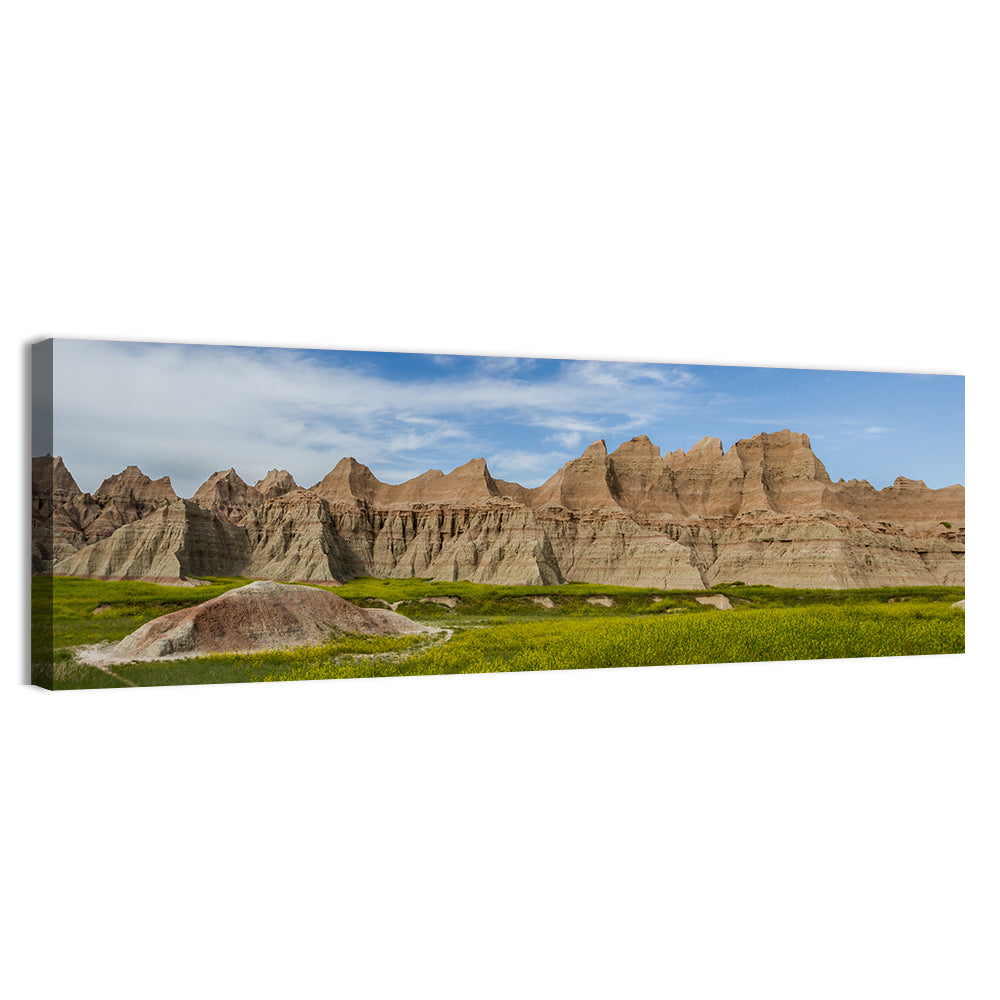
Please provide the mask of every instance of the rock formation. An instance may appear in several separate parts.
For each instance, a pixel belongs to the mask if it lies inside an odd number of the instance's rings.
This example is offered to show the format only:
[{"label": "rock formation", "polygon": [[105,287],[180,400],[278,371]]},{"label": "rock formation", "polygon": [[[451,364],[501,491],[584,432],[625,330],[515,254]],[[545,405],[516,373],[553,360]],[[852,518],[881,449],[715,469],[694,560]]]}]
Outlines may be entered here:
[{"label": "rock formation", "polygon": [[60,457],[47,456],[32,459],[32,572],[40,572],[50,569],[55,561],[62,560],[95,541],[107,537],[124,525],[143,519],[158,509],[178,499],[167,476],[153,482],[134,465],[106,479],[92,496],[81,491]]},{"label": "rock formation", "polygon": [[86,541],[107,537],[123,525],[142,519],[158,509],[178,500],[168,476],[154,481],[145,475],[135,466],[129,466],[124,471],[105,480],[93,495],[93,499],[100,508],[100,512],[86,527]]},{"label": "rock formation", "polygon": [[248,515],[259,507],[263,498],[260,492],[243,481],[233,468],[215,473],[193,494],[192,501],[204,509],[213,511],[238,524],[244,523]]},{"label": "rock formation", "polygon": [[251,553],[246,532],[214,513],[203,509],[192,501],[178,500],[140,520],[123,526],[106,538],[100,539],[58,562],[54,569],[55,574],[112,579],[142,579],[155,582],[171,583],[210,576],[238,576],[246,567]]},{"label": "rock formation", "polygon": [[244,574],[253,578],[338,583],[333,570],[344,566],[328,506],[313,493],[297,487],[260,504],[244,521],[251,555]]},{"label": "rock formation", "polygon": [[52,567],[53,561],[71,554],[86,543],[85,525],[96,517],[99,507],[90,497],[82,492],[60,458],[47,455],[33,458],[31,473],[32,486],[31,563],[33,572],[40,572]]},{"label": "rock formation", "polygon": [[244,652],[315,645],[325,641],[335,632],[371,635],[399,636],[436,633],[441,630],[421,625],[392,611],[360,608],[327,591],[311,587],[260,581],[230,591],[194,607],[173,612],[146,623],[116,644],[81,651],[81,660],[103,664],[228,652]]},{"label": "rock formation", "polygon": [[[81,493],[60,459],[39,459],[35,505],[41,541],[35,567],[61,574],[182,579],[208,575],[239,575],[273,580],[340,581],[363,575],[509,584],[555,584],[571,581],[651,587],[699,589],[726,581],[816,588],[964,583],[964,487],[929,489],[923,482],[901,477],[881,491],[862,480],[832,482],[805,435],[785,430],[738,441],[725,451],[719,438],[704,438],[689,449],[662,453],[646,436],[635,437],[610,454],[599,440],[535,489],[493,478],[481,457],[446,474],[434,469],[400,486],[383,483],[354,458],[345,458],[312,489],[301,489],[287,472],[273,470],[251,488],[232,469],[212,475],[189,502],[172,500],[168,480],[150,481],[132,466],[90,497]],[[114,516],[123,522],[105,537]]]},{"label": "rock formation", "polygon": [[298,487],[291,475],[285,470],[272,469],[267,474],[264,479],[255,484],[255,489],[263,498],[268,499],[283,495]]}]

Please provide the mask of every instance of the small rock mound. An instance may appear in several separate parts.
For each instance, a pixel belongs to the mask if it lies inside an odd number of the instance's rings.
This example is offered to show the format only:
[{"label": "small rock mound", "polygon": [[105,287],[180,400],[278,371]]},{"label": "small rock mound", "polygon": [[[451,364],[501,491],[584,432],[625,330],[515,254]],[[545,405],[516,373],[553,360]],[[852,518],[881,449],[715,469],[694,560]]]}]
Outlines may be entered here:
[{"label": "small rock mound", "polygon": [[615,602],[612,598],[605,596],[600,596],[596,597],[589,597],[585,599],[588,604],[610,608],[615,606]]},{"label": "small rock mound", "polygon": [[951,607],[963,610],[965,610],[965,599],[956,602],[951,605]]},{"label": "small rock mound", "polygon": [[727,596],[723,594],[715,594],[710,596],[696,596],[695,599],[700,604],[713,607],[720,610],[730,610],[734,607]]},{"label": "small rock mound", "polygon": [[85,652],[83,657],[91,662],[111,663],[195,656],[221,652],[240,652],[314,645],[326,641],[334,630],[358,634],[395,636],[434,633],[440,630],[423,626],[405,617],[384,609],[362,609],[327,591],[305,586],[259,581],[230,591],[195,607],[170,613],[147,623],[113,646]]}]

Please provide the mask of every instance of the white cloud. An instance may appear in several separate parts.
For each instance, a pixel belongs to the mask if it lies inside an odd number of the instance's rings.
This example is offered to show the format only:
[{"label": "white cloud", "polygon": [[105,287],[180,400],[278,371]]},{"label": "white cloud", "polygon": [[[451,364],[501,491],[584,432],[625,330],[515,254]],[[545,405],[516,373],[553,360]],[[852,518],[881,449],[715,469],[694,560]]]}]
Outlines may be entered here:
[{"label": "white cloud", "polygon": [[576,449],[581,445],[584,439],[583,434],[579,431],[567,431],[551,434],[546,436],[545,441],[555,443],[560,445],[566,449]]},{"label": "white cloud", "polygon": [[489,456],[488,464],[493,477],[509,481],[514,480],[527,487],[538,486],[576,455],[559,451],[540,453],[513,449],[494,453]]},{"label": "white cloud", "polygon": [[[544,369],[536,359],[500,358],[441,365],[435,378],[389,379],[372,364],[351,367],[337,354],[326,355],[326,364],[313,352],[91,341],[57,341],[55,352],[55,444],[83,489],[92,490],[107,476],[134,462],[150,476],[170,475],[179,494],[189,496],[210,473],[232,465],[250,483],[274,467],[288,469],[301,485],[314,485],[345,455],[353,456],[384,478],[396,470],[425,469],[431,464],[456,466],[492,448],[508,472],[550,474],[585,440],[648,427],[649,415],[696,407],[701,392],[696,378],[685,370],[656,365],[600,362],[562,362]],[[537,442],[561,445],[559,452],[533,448],[520,439],[531,426],[551,432]]]},{"label": "white cloud", "polygon": [[496,356],[498,357],[480,357],[476,359],[476,370],[485,377],[498,377],[509,376],[519,372],[523,373],[532,370],[535,364],[534,359],[526,358]]}]

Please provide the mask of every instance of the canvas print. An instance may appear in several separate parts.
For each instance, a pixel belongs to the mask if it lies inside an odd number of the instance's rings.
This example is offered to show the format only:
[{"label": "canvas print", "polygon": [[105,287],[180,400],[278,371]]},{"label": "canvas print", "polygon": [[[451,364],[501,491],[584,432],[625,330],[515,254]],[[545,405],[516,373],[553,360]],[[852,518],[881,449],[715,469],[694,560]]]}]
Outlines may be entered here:
[{"label": "canvas print", "polygon": [[32,681],[54,689],[373,677],[952,653],[964,652],[964,378],[947,375],[122,342],[57,339],[34,344],[32,379]]}]

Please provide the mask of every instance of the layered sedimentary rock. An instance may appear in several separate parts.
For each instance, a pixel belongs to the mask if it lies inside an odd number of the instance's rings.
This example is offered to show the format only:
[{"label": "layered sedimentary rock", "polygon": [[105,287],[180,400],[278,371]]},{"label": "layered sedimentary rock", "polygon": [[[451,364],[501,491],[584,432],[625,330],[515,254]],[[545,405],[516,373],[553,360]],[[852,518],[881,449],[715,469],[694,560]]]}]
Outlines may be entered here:
[{"label": "layered sedimentary rock", "polygon": [[285,494],[298,487],[290,473],[285,470],[272,469],[267,474],[264,479],[257,482],[254,488],[264,499],[271,499]]},{"label": "layered sedimentary rock", "polygon": [[202,508],[213,511],[238,524],[244,523],[249,515],[260,506],[263,496],[258,490],[244,482],[233,468],[224,471],[216,472],[199,488],[191,499]]},{"label": "layered sedimentary rock", "polygon": [[398,636],[432,634],[441,630],[421,625],[389,610],[360,608],[325,590],[266,581],[258,581],[231,591],[191,608],[182,609],[152,620],[110,647],[92,648],[81,655],[88,662],[111,663],[202,655],[213,653],[288,648],[324,642],[334,631],[356,634]]},{"label": "layered sedimentary rock", "polygon": [[343,564],[338,548],[329,508],[320,498],[306,490],[295,488],[262,503],[248,516],[242,519],[251,553],[244,575],[259,579],[292,580],[315,582],[338,582],[334,573],[335,565],[339,572]]},{"label": "layered sedimentary rock", "polygon": [[54,561],[72,554],[86,543],[85,525],[96,517],[99,509],[97,504],[81,490],[65,466],[61,457],[45,456],[33,457],[31,474],[32,484],[31,517],[31,563],[33,572],[40,572],[51,567]]},{"label": "layered sedimentary rock", "polygon": [[166,476],[154,481],[135,466],[128,466],[122,473],[107,478],[93,494],[94,499],[101,503],[113,500],[124,503],[146,503],[155,507],[179,499],[171,486],[170,478]]},{"label": "layered sedimentary rock", "polygon": [[621,495],[613,463],[608,455],[604,441],[600,440],[589,446],[580,458],[571,461],[537,489],[529,492],[532,508],[560,508],[573,511],[604,511],[619,512],[623,510],[619,502]]},{"label": "layered sedimentary rock", "polygon": [[178,499],[167,476],[154,481],[132,465],[118,474],[108,477],[92,495],[81,491],[60,457],[43,456],[32,459],[32,570],[38,573],[95,541],[109,536],[121,526],[140,520],[158,509]]},{"label": "layered sedimentary rock", "polygon": [[[354,458],[346,458],[310,490],[298,488],[289,473],[274,470],[251,488],[232,469],[213,475],[188,502],[174,503],[97,541],[76,529],[71,514],[99,501],[80,493],[62,463],[49,458],[48,506],[61,507],[60,557],[54,572],[104,576],[231,575],[280,580],[341,581],[362,575],[517,584],[555,584],[571,581],[668,588],[699,588],[732,581],[790,586],[835,587],[963,583],[964,579],[964,487],[928,489],[923,482],[901,477],[881,491],[859,480],[832,482],[805,435],[785,430],[738,441],[725,451],[719,438],[705,437],[689,449],[664,453],[643,435],[610,452],[600,440],[535,489],[492,478],[484,459],[474,459],[448,474],[434,469],[400,486],[383,483]],[[165,490],[128,469],[133,506],[149,493],[153,503],[165,503]]]},{"label": "layered sedimentary rock", "polygon": [[474,459],[446,475],[439,470],[431,470],[401,485],[383,484],[365,467],[352,458],[345,458],[311,491],[332,503],[351,503],[364,502],[384,506],[399,505],[465,503],[496,498],[502,495],[500,488],[489,472],[484,458]]},{"label": "layered sedimentary rock", "polygon": [[107,478],[93,494],[93,499],[100,508],[100,512],[87,525],[85,531],[87,541],[107,537],[123,525],[140,520],[160,508],[179,500],[167,476],[154,481],[144,474],[135,466],[128,466],[123,472]]},{"label": "layered sedimentary rock", "polygon": [[58,562],[53,570],[55,574],[113,579],[141,579],[168,583],[193,578],[240,575],[250,560],[250,548],[246,532],[213,512],[205,510],[189,500],[177,500],[140,520],[123,526],[107,538],[101,539]]},{"label": "layered sedimentary rock", "polygon": [[531,511],[509,500],[497,500],[468,504],[457,503],[412,509],[370,510],[362,513],[373,539],[370,575],[382,577],[428,577],[434,579],[506,584],[545,584],[562,582],[557,559],[543,527]]}]

